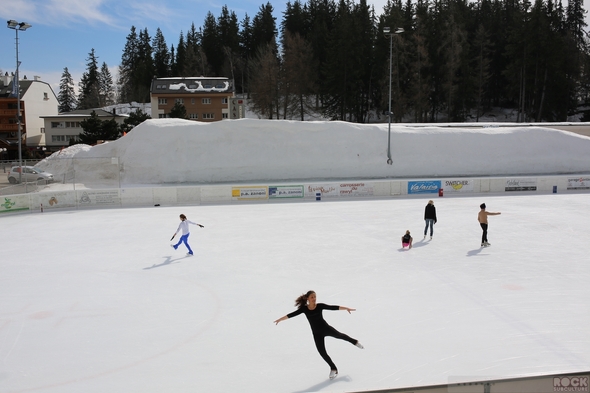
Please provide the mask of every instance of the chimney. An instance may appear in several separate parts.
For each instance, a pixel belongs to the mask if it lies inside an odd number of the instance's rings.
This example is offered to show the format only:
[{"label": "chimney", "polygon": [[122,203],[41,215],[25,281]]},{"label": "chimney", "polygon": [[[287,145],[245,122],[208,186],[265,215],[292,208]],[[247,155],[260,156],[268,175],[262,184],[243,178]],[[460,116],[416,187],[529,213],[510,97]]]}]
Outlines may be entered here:
[{"label": "chimney", "polygon": [[40,81],[41,79],[41,77],[40,76],[36,76],[35,74],[34,79],[34,81]]}]

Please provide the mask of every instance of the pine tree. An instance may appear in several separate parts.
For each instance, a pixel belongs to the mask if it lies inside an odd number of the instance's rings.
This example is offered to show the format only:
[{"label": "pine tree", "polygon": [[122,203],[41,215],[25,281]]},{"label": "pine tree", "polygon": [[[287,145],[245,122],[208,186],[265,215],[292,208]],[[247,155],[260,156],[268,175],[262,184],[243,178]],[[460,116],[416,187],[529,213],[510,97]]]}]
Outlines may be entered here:
[{"label": "pine tree", "polygon": [[173,118],[187,119],[187,114],[186,107],[182,104],[179,102],[175,102],[175,105],[172,107],[168,117]]},{"label": "pine tree", "polygon": [[118,123],[114,119],[104,120],[99,119],[95,111],[92,111],[90,118],[84,120],[80,122],[83,132],[79,134],[79,141],[82,143],[92,145],[96,144],[98,140],[115,140],[119,138],[120,134]]},{"label": "pine tree", "polygon": [[65,67],[61,78],[60,85],[60,89],[58,97],[58,113],[64,113],[73,111],[77,106],[77,102],[74,87],[74,83],[71,75],[67,67]]},{"label": "pine tree", "polygon": [[224,56],[218,30],[216,19],[211,12],[208,12],[204,23],[201,43],[203,51],[208,61],[211,70],[212,76],[220,76],[223,64]]},{"label": "pine tree", "polygon": [[109,69],[106,63],[107,62],[103,62],[98,76],[98,80],[100,101],[100,107],[111,105],[115,103],[114,97],[113,80]]},{"label": "pine tree", "polygon": [[100,97],[99,75],[98,64],[98,58],[95,53],[94,48],[92,48],[87,59],[87,68],[83,75],[79,84],[78,109],[88,109],[100,107],[101,102]]},{"label": "pine tree", "polygon": [[121,61],[119,68],[119,85],[120,87],[119,102],[126,102],[137,101],[136,90],[137,92],[136,82],[134,73],[138,62],[138,50],[139,44],[135,26],[131,26],[131,31],[127,37],[127,38]]},{"label": "pine tree", "polygon": [[152,42],[154,63],[155,76],[159,78],[170,77],[170,53],[166,44],[166,42],[162,32],[160,28],[158,28]]}]

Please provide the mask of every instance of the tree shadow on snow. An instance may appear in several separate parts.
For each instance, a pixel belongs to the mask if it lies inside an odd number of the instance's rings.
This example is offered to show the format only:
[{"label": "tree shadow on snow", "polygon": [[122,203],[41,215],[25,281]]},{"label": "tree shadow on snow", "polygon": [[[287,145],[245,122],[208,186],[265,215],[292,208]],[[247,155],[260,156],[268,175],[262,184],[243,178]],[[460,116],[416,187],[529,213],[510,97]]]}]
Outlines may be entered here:
[{"label": "tree shadow on snow", "polygon": [[332,380],[327,380],[318,384],[312,386],[306,389],[298,391],[292,392],[295,393],[302,393],[319,391],[326,387],[334,384],[340,382],[350,382],[351,378],[348,376],[339,376]]},{"label": "tree shadow on snow", "polygon": [[142,270],[147,270],[164,266],[169,265],[176,263],[180,263],[183,259],[189,258],[189,256],[186,256],[174,259],[173,260],[171,256],[167,256],[165,260],[165,261],[160,264],[155,264],[149,267],[142,268],[144,269]]}]

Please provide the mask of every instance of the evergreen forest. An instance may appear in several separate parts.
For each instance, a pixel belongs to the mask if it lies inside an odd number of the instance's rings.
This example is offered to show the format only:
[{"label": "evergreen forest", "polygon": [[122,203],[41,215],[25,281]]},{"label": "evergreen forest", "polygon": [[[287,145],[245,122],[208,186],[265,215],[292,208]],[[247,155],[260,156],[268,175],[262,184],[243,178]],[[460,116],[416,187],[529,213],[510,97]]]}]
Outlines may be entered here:
[{"label": "evergreen forest", "polygon": [[151,81],[155,77],[227,77],[234,80],[235,94],[248,99],[251,110],[266,119],[304,119],[310,114],[319,113],[330,119],[361,123],[386,121],[389,112],[392,122],[475,122],[492,107],[514,110],[518,122],[565,121],[589,105],[590,85],[590,56],[583,1],[523,0],[390,0],[379,13],[364,1],[336,0],[289,1],[280,21],[274,17],[271,3],[261,5],[256,15],[239,20],[225,5],[217,17],[209,11],[201,27],[192,25],[169,46],[159,27],[152,37],[146,28],[138,30],[133,26],[126,38],[117,75],[113,79],[106,64],[99,65],[93,48],[89,54],[86,70],[78,86],[79,95],[75,96],[71,75],[65,67],[59,94],[60,110],[94,108],[116,103],[149,102]]}]

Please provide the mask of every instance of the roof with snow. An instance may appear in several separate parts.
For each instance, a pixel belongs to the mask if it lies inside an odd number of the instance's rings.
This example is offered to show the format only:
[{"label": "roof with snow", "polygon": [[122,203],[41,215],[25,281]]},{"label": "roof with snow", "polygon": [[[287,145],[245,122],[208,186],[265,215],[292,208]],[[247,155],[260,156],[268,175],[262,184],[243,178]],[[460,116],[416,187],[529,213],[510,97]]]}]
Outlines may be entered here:
[{"label": "roof with snow", "polygon": [[201,93],[205,92],[210,93],[232,93],[234,90],[233,81],[228,78],[222,77],[176,77],[174,78],[157,78],[152,80],[151,93],[159,95],[164,94],[195,93]]}]

